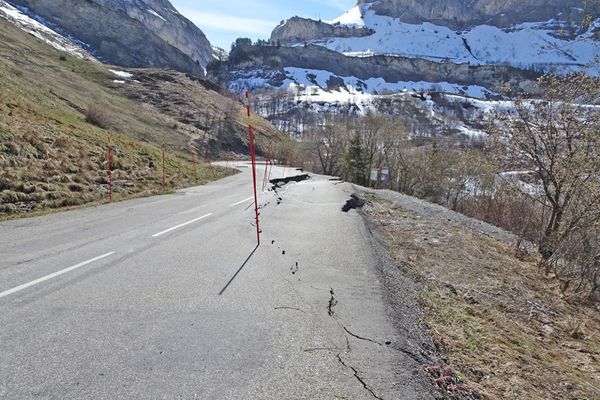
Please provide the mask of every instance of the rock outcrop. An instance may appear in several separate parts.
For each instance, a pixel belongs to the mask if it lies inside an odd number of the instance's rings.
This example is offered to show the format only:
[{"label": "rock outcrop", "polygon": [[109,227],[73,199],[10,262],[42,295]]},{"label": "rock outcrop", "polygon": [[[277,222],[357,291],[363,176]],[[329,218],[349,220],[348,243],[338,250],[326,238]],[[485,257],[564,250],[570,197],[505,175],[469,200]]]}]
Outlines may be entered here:
[{"label": "rock outcrop", "polygon": [[[230,55],[229,61],[223,64],[217,69],[209,71],[209,76],[222,83],[231,82],[246,74],[262,70],[264,77],[268,77],[272,86],[279,87],[285,78],[284,68],[291,67],[327,71],[341,77],[355,77],[361,80],[377,77],[389,82],[409,81],[442,82],[450,82],[462,85],[478,85],[500,93],[508,88],[514,92],[522,92],[525,87],[530,95],[535,89],[534,82],[540,74],[503,65],[477,65],[446,63],[440,63],[422,59],[385,55],[366,57],[349,57],[337,52],[313,45],[301,47],[247,46],[238,46]],[[328,90],[336,90],[335,81]]]},{"label": "rock outcrop", "polygon": [[349,37],[360,37],[367,36],[373,33],[372,29],[357,27],[352,27],[339,24],[329,24],[321,21],[317,21],[310,19],[298,17],[294,17],[283,22],[273,30],[271,37],[272,42],[279,42],[285,45],[299,43],[306,41],[315,40],[323,38],[340,37],[348,38]]},{"label": "rock outcrop", "polygon": [[415,23],[428,22],[458,30],[467,29],[477,25],[485,24],[506,27],[525,22],[536,22],[554,19],[572,22],[581,21],[584,0],[359,0],[358,5],[368,5],[379,14],[397,18],[406,23]]},{"label": "rock outcrop", "polygon": [[[390,17],[409,24],[419,24],[425,22],[459,31],[464,31],[480,25],[489,25],[501,28],[508,28],[526,22],[562,21],[556,33],[564,36],[568,34],[575,36],[583,32],[587,26],[582,22],[593,20],[600,17],[600,3],[595,3],[584,0],[357,0],[357,6],[362,14],[370,10],[379,15]],[[273,41],[280,40],[282,44],[287,45],[325,39],[369,36],[375,31],[370,26],[348,26],[338,23],[334,24],[298,17],[294,17],[284,21],[273,30],[271,38]]]},{"label": "rock outcrop", "polygon": [[203,75],[203,69],[213,57],[213,49],[203,33],[190,21],[177,12],[168,0],[15,0],[16,4],[27,7],[34,13],[63,28],[78,39],[88,44],[94,51],[96,56],[101,60],[126,67],[166,67],[196,75]]}]

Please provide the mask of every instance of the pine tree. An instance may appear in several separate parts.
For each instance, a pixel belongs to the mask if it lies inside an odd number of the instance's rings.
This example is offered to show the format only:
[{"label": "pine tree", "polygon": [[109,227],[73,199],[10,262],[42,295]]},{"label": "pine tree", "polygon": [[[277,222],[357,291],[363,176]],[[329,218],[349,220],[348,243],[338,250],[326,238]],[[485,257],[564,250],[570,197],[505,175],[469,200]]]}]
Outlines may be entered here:
[{"label": "pine tree", "polygon": [[349,141],[344,157],[344,170],[348,179],[355,183],[365,185],[365,174],[367,166],[366,151],[360,134],[357,131]]}]

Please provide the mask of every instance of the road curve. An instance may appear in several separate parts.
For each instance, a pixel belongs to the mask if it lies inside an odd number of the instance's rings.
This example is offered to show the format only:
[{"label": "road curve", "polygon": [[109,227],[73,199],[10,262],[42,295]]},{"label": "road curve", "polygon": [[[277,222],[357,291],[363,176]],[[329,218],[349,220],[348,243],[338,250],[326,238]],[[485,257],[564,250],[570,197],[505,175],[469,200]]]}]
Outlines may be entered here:
[{"label": "road curve", "polygon": [[[410,352],[397,350],[407,339],[390,315],[379,267],[382,259],[359,213],[341,213],[341,207],[349,197],[353,187],[318,176],[259,194],[263,243],[256,249],[249,166],[240,164],[241,173],[208,185],[183,190],[173,194],[0,223],[0,399],[424,399],[433,398],[419,360]],[[272,177],[295,174],[292,170],[274,167]],[[258,168],[259,182],[264,170]]]}]

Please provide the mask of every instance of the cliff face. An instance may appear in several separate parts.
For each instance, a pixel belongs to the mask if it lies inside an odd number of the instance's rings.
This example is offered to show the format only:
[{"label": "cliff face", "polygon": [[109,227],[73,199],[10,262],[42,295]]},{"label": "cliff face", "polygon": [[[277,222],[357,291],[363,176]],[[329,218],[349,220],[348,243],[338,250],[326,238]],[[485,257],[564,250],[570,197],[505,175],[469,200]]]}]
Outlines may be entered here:
[{"label": "cliff face", "polygon": [[407,23],[415,23],[428,22],[458,30],[467,29],[476,25],[487,24],[502,27],[506,27],[525,22],[544,21],[555,19],[573,22],[580,21],[584,0],[358,0],[359,5],[370,6],[377,14],[393,17]]},{"label": "cliff face", "polygon": [[[536,89],[534,82],[539,75],[530,71],[526,71],[503,65],[479,65],[440,63],[422,59],[382,55],[367,57],[350,57],[318,46],[311,45],[304,47],[247,46],[237,47],[231,54],[227,64],[222,64],[219,69],[208,72],[216,80],[227,84],[250,74],[260,74],[256,78],[268,80],[271,86],[279,87],[286,78],[284,69],[289,67],[311,70],[321,70],[329,72],[339,77],[353,77],[365,81],[375,77],[391,82],[403,81],[450,82],[462,85],[477,85],[498,92],[508,89],[514,92],[520,92],[527,88],[528,94],[534,94]],[[336,90],[335,80],[327,83],[329,90]]]},{"label": "cliff face", "polygon": [[600,73],[593,58],[600,52],[600,23],[596,20],[600,15],[600,3],[590,3],[583,0],[360,0],[356,6],[338,19],[326,23],[297,18],[288,19],[274,30],[273,38],[285,45],[309,43],[321,46],[351,56],[390,55],[428,60],[445,63],[481,65],[510,65],[517,68],[564,74],[582,72],[594,75]]},{"label": "cliff face", "polygon": [[561,27],[555,31],[557,35],[576,35],[584,32],[582,22],[587,18],[595,19],[600,17],[600,4],[583,0],[358,0],[357,5],[350,13],[360,20],[362,14],[363,21],[356,24],[345,25],[338,23],[329,23],[296,17],[287,20],[274,29],[271,40],[279,40],[284,44],[297,44],[305,41],[369,36],[383,27],[369,26],[364,17],[366,13],[373,13],[382,16],[393,18],[402,23],[419,24],[426,22],[455,31],[464,31],[484,25],[505,29],[527,22],[546,22],[552,20]]},{"label": "cliff face", "polygon": [[272,42],[280,41],[283,45],[298,43],[305,41],[320,39],[326,37],[335,37],[342,38],[359,37],[368,36],[374,32],[370,29],[366,28],[352,27],[338,24],[334,25],[319,21],[298,17],[294,17],[276,27],[273,31],[271,37]]},{"label": "cliff face", "polygon": [[164,0],[18,0],[14,2],[26,7],[36,14],[60,26],[80,40],[88,44],[100,58],[111,63],[128,67],[167,67],[201,76],[204,68],[212,58],[212,47],[200,29],[176,11],[169,1]]}]

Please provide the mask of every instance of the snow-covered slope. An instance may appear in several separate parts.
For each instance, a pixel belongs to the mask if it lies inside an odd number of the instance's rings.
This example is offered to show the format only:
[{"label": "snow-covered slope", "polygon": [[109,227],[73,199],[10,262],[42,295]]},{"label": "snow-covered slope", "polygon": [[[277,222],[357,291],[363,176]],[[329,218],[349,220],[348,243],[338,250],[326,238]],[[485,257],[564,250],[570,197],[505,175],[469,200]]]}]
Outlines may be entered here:
[{"label": "snow-covered slope", "polygon": [[362,10],[360,5],[357,5],[339,17],[335,19],[328,21],[324,21],[332,25],[338,24],[357,27],[364,27],[365,23],[363,17]]},{"label": "snow-covered slope", "polygon": [[0,0],[0,17],[9,21],[23,30],[44,41],[57,49],[83,59],[94,59],[85,43],[79,42],[50,28],[51,24],[39,17],[36,17],[29,13],[26,13],[28,9],[15,7],[3,0]]},{"label": "snow-covered slope", "polygon": [[318,97],[332,101],[343,103],[359,97],[369,97],[373,95],[400,92],[414,92],[435,91],[466,96],[481,99],[500,96],[481,86],[475,85],[460,85],[447,82],[404,81],[392,82],[387,82],[382,78],[378,77],[362,80],[353,76],[338,76],[328,71],[293,67],[286,67],[283,72],[285,76],[274,79],[280,72],[266,69],[246,71],[230,82],[228,87],[235,92],[260,88],[266,89],[281,88],[288,88],[295,92],[305,94],[313,98]]},{"label": "snow-covered slope", "polygon": [[569,29],[566,22],[554,20],[518,24],[504,29],[489,25],[480,25],[466,31],[458,32],[446,27],[426,22],[418,24],[409,24],[388,16],[378,15],[371,8],[369,4],[360,4],[339,18],[328,23],[371,28],[376,33],[364,37],[342,38],[325,38],[311,42],[348,55],[356,56],[378,54],[390,54],[443,62],[480,64],[506,64],[520,68],[549,71],[563,74],[582,70],[598,76],[598,66],[590,65],[600,54],[600,41],[594,37],[594,32],[600,28],[600,19],[592,24],[587,31],[574,37],[566,33]]},{"label": "snow-covered slope", "polygon": [[215,57],[212,47],[202,31],[190,21],[178,12],[168,0],[7,0],[16,7],[24,7],[58,27],[63,31],[83,42],[87,43],[97,56],[109,63],[126,67],[149,67],[170,68],[195,75],[204,75],[204,69]]}]

